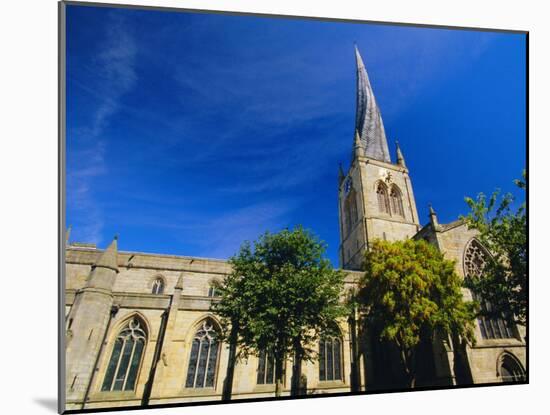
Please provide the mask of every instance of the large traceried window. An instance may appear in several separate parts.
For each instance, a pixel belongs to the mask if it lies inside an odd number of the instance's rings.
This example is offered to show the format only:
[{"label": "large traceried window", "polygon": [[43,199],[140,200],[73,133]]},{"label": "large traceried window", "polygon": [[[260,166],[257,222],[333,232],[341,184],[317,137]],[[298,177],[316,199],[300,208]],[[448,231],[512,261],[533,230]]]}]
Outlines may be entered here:
[{"label": "large traceried window", "polygon": [[[466,277],[481,277],[486,263],[490,259],[490,255],[477,239],[472,239],[465,250],[464,259],[464,273]],[[501,318],[487,317],[482,315],[478,317],[478,322],[483,339],[496,339],[511,338],[515,337],[511,326],[505,319]],[[474,299],[479,302],[483,312],[492,312],[492,307],[491,303],[480,298],[473,294]]]},{"label": "large traceried window", "polygon": [[197,388],[214,387],[215,378],[220,345],[215,327],[215,323],[211,320],[207,319],[201,325],[194,337],[192,344],[186,381],[185,388]]},{"label": "large traceried window", "polygon": [[319,345],[319,381],[325,381],[342,380],[342,363],[341,359],[342,353],[342,341],[337,337],[325,337],[320,340]]},{"label": "large traceried window", "polygon": [[138,318],[133,317],[120,332],[115,341],[101,390],[104,391],[127,391],[134,390],[137,376],[141,362],[146,342],[147,336],[142,322]]},{"label": "large traceried window", "polygon": [[378,203],[379,211],[383,213],[390,214],[390,208],[389,204],[387,188],[386,185],[381,182],[379,182],[376,190]]},{"label": "large traceried window", "polygon": [[155,294],[163,294],[164,290],[164,282],[162,278],[156,278],[153,283],[152,286],[152,293]]},{"label": "large traceried window", "polygon": [[404,217],[404,212],[401,192],[398,188],[397,186],[393,185],[391,189],[390,195],[391,209],[393,214],[398,215],[402,217]]},{"label": "large traceried window", "polygon": [[261,351],[259,357],[258,369],[257,376],[257,384],[275,384],[275,360],[274,356],[270,353],[263,351]]}]

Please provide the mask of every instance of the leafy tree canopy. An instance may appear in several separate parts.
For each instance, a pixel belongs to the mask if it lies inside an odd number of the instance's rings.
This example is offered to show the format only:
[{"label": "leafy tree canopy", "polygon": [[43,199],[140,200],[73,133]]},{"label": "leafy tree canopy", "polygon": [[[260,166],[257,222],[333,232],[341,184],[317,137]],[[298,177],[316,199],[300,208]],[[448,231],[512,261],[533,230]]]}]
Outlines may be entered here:
[{"label": "leafy tree canopy", "polygon": [[380,338],[393,342],[399,348],[401,360],[413,386],[414,382],[415,360],[416,349],[421,340],[421,335],[426,332],[433,333],[438,332],[445,338],[449,335],[459,336],[472,342],[475,341],[473,332],[475,313],[474,303],[463,301],[462,284],[461,279],[454,270],[454,262],[444,259],[443,255],[433,246],[422,240],[418,241],[410,240],[393,242],[376,240],[365,254],[365,273],[360,282],[359,300],[368,321],[380,329]]},{"label": "leafy tree canopy", "polygon": [[[497,189],[489,199],[481,192],[475,201],[471,198],[465,199],[470,208],[470,213],[464,218],[469,227],[479,230],[479,239],[492,255],[492,260],[486,261],[481,276],[470,276],[466,281],[466,285],[479,297],[491,303],[491,309],[483,312],[491,317],[503,316],[513,323],[525,325],[527,312],[527,231],[526,202],[521,203],[517,208],[513,209],[515,198],[509,193],[500,197],[500,193]],[[514,180],[520,190],[526,191],[526,172],[523,171],[522,180]]]},{"label": "leafy tree canopy", "polygon": [[275,234],[266,232],[252,245],[246,241],[241,247],[238,253],[229,260],[233,270],[219,286],[221,300],[213,306],[215,312],[222,317],[225,328],[225,337],[229,335],[228,329],[229,325],[238,325],[238,334],[236,341],[239,346],[239,358],[265,351],[270,353],[281,361],[288,353],[295,352],[299,346],[302,359],[311,359],[315,357],[314,342],[323,334],[334,334],[336,330],[336,320],[347,312],[339,299],[343,292],[344,274],[340,271],[334,270],[328,260],[324,258],[325,246],[311,233],[298,226],[293,230],[287,229]]}]

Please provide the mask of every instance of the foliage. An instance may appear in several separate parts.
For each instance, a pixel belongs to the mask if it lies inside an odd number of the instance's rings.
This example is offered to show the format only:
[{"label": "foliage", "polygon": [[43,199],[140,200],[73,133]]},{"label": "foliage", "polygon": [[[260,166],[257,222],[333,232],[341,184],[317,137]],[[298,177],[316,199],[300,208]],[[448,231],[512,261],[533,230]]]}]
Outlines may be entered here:
[{"label": "foliage", "polygon": [[[480,193],[475,201],[469,197],[465,199],[471,210],[468,216],[464,218],[470,228],[478,229],[479,233],[478,238],[492,255],[492,260],[486,262],[481,276],[470,276],[466,281],[466,285],[478,296],[491,304],[490,311],[482,310],[490,317],[505,317],[512,323],[525,325],[527,312],[527,229],[526,206],[525,201],[514,211],[511,206],[516,199],[509,193],[499,198],[500,193],[497,189],[488,200],[484,194]],[[523,179],[514,181],[519,189],[526,191],[526,171],[522,172]]]},{"label": "foliage", "polygon": [[445,339],[450,335],[459,336],[472,342],[475,341],[473,333],[475,310],[473,303],[464,301],[461,289],[461,280],[454,270],[454,262],[444,259],[443,255],[433,246],[422,240],[418,241],[410,240],[393,242],[376,240],[365,254],[365,273],[360,282],[359,300],[368,322],[381,329],[380,338],[394,343],[399,350],[402,363],[411,386],[414,386],[417,347],[420,343],[422,334],[428,332],[432,338],[437,331]]},{"label": "foliage", "polygon": [[242,245],[238,253],[229,260],[233,270],[219,286],[221,300],[212,307],[222,319],[225,337],[229,336],[228,326],[238,325],[238,334],[234,340],[238,345],[238,358],[244,358],[252,354],[257,355],[263,350],[274,356],[276,363],[276,378],[282,382],[282,367],[287,355],[294,352],[296,358],[310,360],[316,357],[315,343],[321,335],[336,334],[336,321],[347,312],[339,300],[343,289],[344,273],[333,269],[329,261],[323,257],[326,246],[308,231],[298,227],[291,231],[287,229],[275,234],[266,232],[252,246],[247,241]]}]

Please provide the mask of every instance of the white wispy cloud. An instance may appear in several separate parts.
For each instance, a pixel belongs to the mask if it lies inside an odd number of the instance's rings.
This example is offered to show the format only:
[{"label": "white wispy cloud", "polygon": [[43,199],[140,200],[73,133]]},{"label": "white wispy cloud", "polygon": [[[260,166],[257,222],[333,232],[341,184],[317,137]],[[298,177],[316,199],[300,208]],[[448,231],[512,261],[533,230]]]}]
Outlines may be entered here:
[{"label": "white wispy cloud", "polygon": [[[178,252],[176,243],[169,253],[214,258],[227,258],[236,253],[241,244],[246,240],[251,241],[255,240],[266,231],[274,232],[290,225],[288,221],[289,214],[299,206],[300,202],[295,199],[276,199],[246,204],[242,207],[230,208],[224,207],[223,212],[217,214],[212,211],[202,212],[198,209],[181,210],[174,212],[171,207],[152,211],[145,209],[125,213],[119,216],[110,215],[108,219],[122,225],[139,225],[143,230],[152,229],[158,232],[163,229],[175,239],[185,246],[185,251]],[[166,215],[161,214],[166,211]]]},{"label": "white wispy cloud", "polygon": [[103,138],[104,131],[113,115],[119,110],[121,98],[134,87],[137,77],[135,70],[137,46],[124,20],[112,14],[105,37],[98,54],[92,64],[92,69],[97,76],[93,86],[84,86],[84,89],[92,90],[98,102],[89,124],[68,130],[67,143],[71,145],[70,161],[67,166],[67,204],[73,215],[68,219],[73,221],[73,236],[92,243],[101,243],[104,224],[104,214],[94,194],[94,180],[108,172],[108,167],[105,161],[106,142]]},{"label": "white wispy cloud", "polygon": [[218,258],[226,258],[234,254],[243,241],[247,240],[251,241],[256,240],[258,236],[268,230],[272,232],[287,226],[287,215],[296,205],[296,201],[282,201],[280,200],[275,203],[264,202],[248,206],[228,213],[220,217],[207,222],[207,232],[203,240],[200,234],[197,235],[201,249],[210,256]]},{"label": "white wispy cloud", "polygon": [[[338,90],[329,87],[342,75],[331,71],[321,71],[313,64],[318,56],[313,52],[305,50],[284,50],[279,54],[269,55],[255,54],[243,48],[235,52],[239,55],[219,66],[216,58],[195,62],[191,56],[184,66],[174,68],[174,78],[179,87],[181,99],[196,101],[202,103],[190,114],[182,113],[182,117],[204,118],[204,125],[214,124],[219,116],[231,118],[231,122],[206,140],[199,134],[193,135],[194,131],[183,131],[182,141],[201,140],[201,151],[185,157],[186,163],[195,165],[202,164],[230,166],[243,173],[235,176],[248,178],[239,183],[221,186],[219,190],[226,194],[251,193],[294,189],[298,186],[318,179],[323,171],[337,171],[337,160],[342,148],[341,139],[351,144],[353,127],[350,123],[350,136],[341,138],[331,135],[331,126],[325,123],[343,116],[345,112],[341,105],[335,104],[340,99]],[[310,132],[306,135],[298,130],[305,127],[311,130],[321,123],[327,127],[322,131]],[[253,142],[245,142],[244,137],[255,137]],[[320,89],[319,84],[327,87]]]}]

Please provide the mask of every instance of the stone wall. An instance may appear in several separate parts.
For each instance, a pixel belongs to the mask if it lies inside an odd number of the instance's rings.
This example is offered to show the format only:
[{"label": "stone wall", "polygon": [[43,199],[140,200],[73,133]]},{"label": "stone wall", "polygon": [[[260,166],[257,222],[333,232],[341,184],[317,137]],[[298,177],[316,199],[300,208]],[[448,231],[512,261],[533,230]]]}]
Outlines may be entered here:
[{"label": "stone wall", "polygon": [[[207,318],[218,321],[210,311],[210,307],[215,298],[208,297],[208,289],[213,280],[222,280],[230,271],[229,265],[222,260],[126,252],[119,252],[117,262],[119,271],[113,286],[112,301],[119,309],[112,319],[105,342],[100,351],[96,372],[93,377],[86,408],[93,408],[141,405],[143,393],[150,376],[164,312],[170,310],[171,324],[167,330],[150,397],[149,404],[173,403],[221,399],[228,358],[228,346],[223,344],[218,358],[214,387],[200,389],[186,388],[185,383],[189,362],[192,340],[200,324]],[[127,320],[137,315],[146,327],[147,341],[134,391],[101,392],[101,388],[116,336]],[[475,383],[499,382],[498,363],[504,352],[513,355],[525,366],[526,354],[523,331],[519,330],[515,339],[483,340],[477,327],[477,344],[467,349],[467,357]],[[349,392],[351,388],[351,360],[350,333],[347,321],[341,320],[340,325],[342,336],[342,363],[343,377],[341,381],[324,382],[319,380],[319,366],[317,362],[304,362],[303,373],[307,378],[308,394],[318,394],[336,392]],[[457,273],[463,275],[462,267],[464,248],[475,232],[458,223],[436,227],[426,226],[416,235],[436,243],[448,259],[455,260]],[[68,247],[67,252],[67,274],[65,306],[68,314],[73,307],[77,292],[83,288],[94,264],[103,252],[97,249]],[[274,396],[275,385],[257,385],[258,357],[253,356],[237,363],[234,376],[233,399],[239,399]],[[452,382],[447,368],[452,366],[452,353],[440,343],[435,356],[446,356],[446,361],[436,362],[439,383]],[[360,390],[366,389],[369,355],[360,354]],[[362,272],[346,271],[345,290],[355,289]],[[82,409],[82,402],[77,394],[68,394],[67,409]],[[291,382],[291,359],[286,364],[286,374],[283,395],[289,395]],[[164,293],[152,294],[152,282],[161,277],[165,284]],[[391,233],[412,232],[416,224],[402,222]],[[373,228],[378,221],[389,230],[394,222],[372,217]],[[182,279],[182,289],[175,290],[180,275]],[[359,338],[359,350],[368,350]],[[361,232],[359,225],[354,232]],[[464,293],[467,299],[469,292]]]},{"label": "stone wall", "polygon": [[[200,400],[220,400],[227,367],[228,345],[223,343],[218,359],[214,387],[200,389],[186,388],[185,384],[193,337],[203,321],[208,318],[218,320],[209,310],[214,298],[207,297],[210,284],[214,279],[221,280],[231,269],[225,261],[173,256],[120,252],[118,256],[119,272],[113,288],[113,303],[120,307],[112,319],[98,362],[97,369],[92,382],[86,408],[95,408],[140,405],[143,394],[150,375],[159,338],[163,313],[171,307],[178,278],[182,275],[183,287],[170,331],[165,334],[164,354],[158,364],[149,404],[188,402]],[[101,392],[101,388],[116,337],[129,319],[136,316],[145,323],[147,335],[147,340],[134,391]],[[347,321],[341,320],[342,342],[342,363],[343,381],[319,382],[319,368],[316,362],[304,362],[303,373],[307,378],[308,393],[346,392],[350,390],[350,358],[349,333]],[[70,310],[74,303],[76,291],[83,287],[92,264],[98,259],[103,251],[68,247],[67,252],[67,277],[66,310]],[[238,362],[235,369],[233,392],[233,399],[241,399],[274,396],[275,385],[257,385],[258,357],[252,356],[245,361]],[[166,286],[163,294],[152,294],[152,282],[159,277],[164,279]],[[290,359],[286,365],[286,375],[284,387],[284,395],[290,394],[292,364]],[[354,287],[361,273],[349,271],[344,285],[348,289]],[[82,409],[82,402],[77,399],[67,399],[67,409]]]},{"label": "stone wall", "polygon": [[[483,339],[479,325],[476,321],[475,333],[476,337],[476,344],[466,348],[467,357],[474,383],[484,383],[501,382],[502,380],[497,373],[497,364],[499,357],[504,353],[509,353],[517,359],[525,369],[526,365],[526,354],[525,329],[519,325],[513,328],[515,337],[507,339]],[[468,229],[467,225],[460,221],[445,225],[435,225],[435,232],[432,223],[421,232],[423,238],[436,243],[446,259],[455,261],[455,270],[463,279],[465,274],[464,269],[464,254],[468,244],[477,234],[476,230]],[[472,296],[469,290],[463,288],[464,300],[471,300]]]}]

